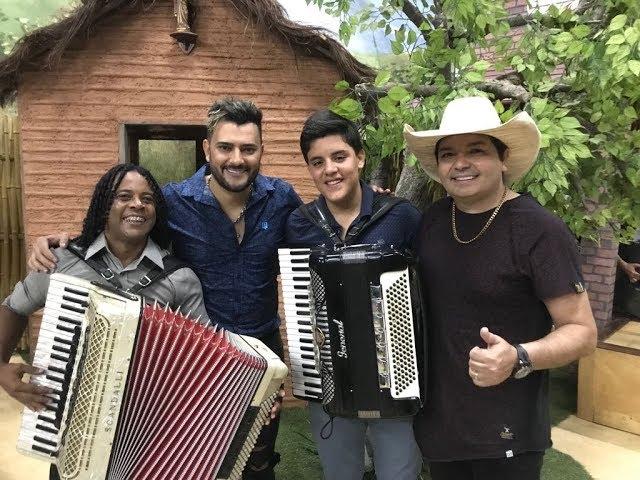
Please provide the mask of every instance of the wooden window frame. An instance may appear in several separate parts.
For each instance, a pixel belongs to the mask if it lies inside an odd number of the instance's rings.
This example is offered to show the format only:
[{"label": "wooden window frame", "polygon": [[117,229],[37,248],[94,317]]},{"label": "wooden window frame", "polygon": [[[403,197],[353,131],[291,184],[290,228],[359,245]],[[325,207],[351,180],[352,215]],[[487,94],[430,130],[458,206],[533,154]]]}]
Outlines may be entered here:
[{"label": "wooden window frame", "polygon": [[134,123],[122,123],[120,131],[120,162],[127,163],[139,164],[139,140],[191,140],[196,142],[196,171],[207,163],[206,159],[202,146],[202,141],[207,137],[207,129],[206,125],[194,124],[168,124]]}]

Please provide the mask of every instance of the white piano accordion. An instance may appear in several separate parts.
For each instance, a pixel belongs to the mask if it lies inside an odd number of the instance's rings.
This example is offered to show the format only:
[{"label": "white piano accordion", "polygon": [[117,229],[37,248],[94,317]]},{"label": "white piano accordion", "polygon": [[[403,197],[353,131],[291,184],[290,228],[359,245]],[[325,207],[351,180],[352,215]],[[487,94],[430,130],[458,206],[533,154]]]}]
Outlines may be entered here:
[{"label": "white piano accordion", "polygon": [[44,412],[24,410],[18,442],[19,451],[56,463],[61,479],[96,479],[122,480],[129,479],[239,479],[259,433],[270,411],[287,371],[283,362],[259,341],[200,324],[184,315],[144,303],[140,297],[101,287],[66,275],[52,274],[33,364],[45,370],[42,375],[32,376],[31,383],[53,388],[52,401]]},{"label": "white piano accordion", "polygon": [[415,261],[409,254],[377,245],[359,245],[340,248],[279,249],[279,257],[287,337],[294,397],[321,402],[329,415],[363,418],[390,418],[414,415],[420,407],[425,394],[426,350],[425,318]]}]

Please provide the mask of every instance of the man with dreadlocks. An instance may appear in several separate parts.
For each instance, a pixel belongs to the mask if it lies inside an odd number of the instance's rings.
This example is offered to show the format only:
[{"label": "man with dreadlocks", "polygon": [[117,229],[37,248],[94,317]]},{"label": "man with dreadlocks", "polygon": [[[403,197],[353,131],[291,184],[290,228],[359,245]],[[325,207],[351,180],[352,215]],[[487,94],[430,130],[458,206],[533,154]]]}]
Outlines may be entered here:
[{"label": "man with dreadlocks", "polygon": [[[115,286],[141,294],[148,300],[163,303],[208,320],[203,300],[200,282],[191,269],[168,254],[169,232],[166,203],[157,182],[146,169],[132,164],[119,164],[108,171],[97,183],[83,225],[82,234],[71,241],[68,249],[57,249],[55,253],[58,259],[56,271],[91,281],[105,282],[109,276]],[[27,324],[27,317],[44,306],[50,281],[48,273],[32,272],[23,281],[18,283],[0,307],[0,386],[11,396],[33,410],[42,410],[50,400],[47,396],[52,390],[22,382],[23,374],[39,374],[39,369],[29,365],[9,362],[12,353]],[[51,478],[57,479],[57,473],[52,466]]]}]

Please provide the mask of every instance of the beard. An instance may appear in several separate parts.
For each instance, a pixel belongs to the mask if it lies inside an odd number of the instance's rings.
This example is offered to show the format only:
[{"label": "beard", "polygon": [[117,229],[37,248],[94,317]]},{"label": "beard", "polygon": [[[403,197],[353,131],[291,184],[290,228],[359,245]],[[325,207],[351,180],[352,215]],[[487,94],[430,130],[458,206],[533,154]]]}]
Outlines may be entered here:
[{"label": "beard", "polygon": [[237,185],[231,185],[224,177],[223,173],[224,167],[222,169],[215,167],[210,166],[210,170],[212,175],[218,184],[224,189],[230,192],[236,193],[241,192],[245,190],[253,183],[259,172],[259,167],[252,170],[246,169],[248,173],[248,177],[245,183]]}]

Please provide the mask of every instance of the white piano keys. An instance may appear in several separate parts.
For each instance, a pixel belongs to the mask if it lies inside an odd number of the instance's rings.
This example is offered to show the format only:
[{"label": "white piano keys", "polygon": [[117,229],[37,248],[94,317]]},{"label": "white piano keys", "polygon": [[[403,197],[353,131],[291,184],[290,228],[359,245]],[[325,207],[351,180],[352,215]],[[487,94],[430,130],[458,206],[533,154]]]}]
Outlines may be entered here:
[{"label": "white piano keys", "polygon": [[[310,274],[308,264],[310,249],[278,249],[287,338],[291,371],[293,395],[299,398],[311,400],[318,400],[322,398],[321,382],[314,355],[313,334],[308,290],[310,281]],[[316,319],[322,327],[322,322],[327,323],[320,315]]]},{"label": "white piano keys", "polygon": [[65,406],[61,401],[60,393],[68,388],[64,383],[65,373],[75,359],[71,356],[76,328],[83,326],[88,297],[88,282],[71,277],[65,276],[64,283],[52,275],[48,292],[37,343],[32,362],[33,366],[43,369],[44,373],[31,376],[30,383],[50,388],[55,391],[48,395],[52,400],[48,405],[48,409],[41,411],[34,411],[25,407],[19,432],[17,448],[25,453],[53,462],[61,441],[62,433],[57,425],[56,413],[62,412]]}]

